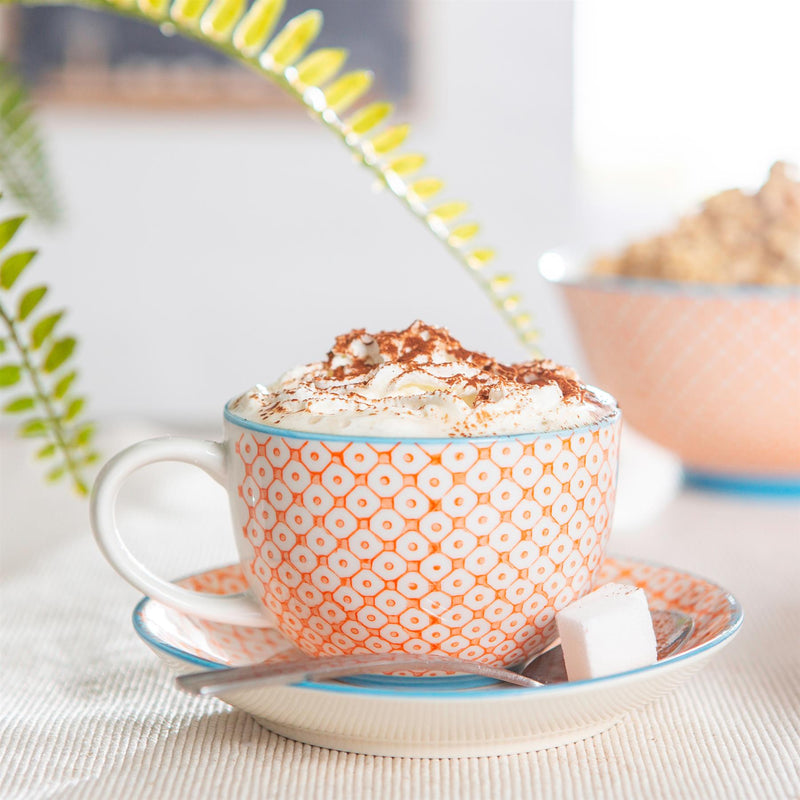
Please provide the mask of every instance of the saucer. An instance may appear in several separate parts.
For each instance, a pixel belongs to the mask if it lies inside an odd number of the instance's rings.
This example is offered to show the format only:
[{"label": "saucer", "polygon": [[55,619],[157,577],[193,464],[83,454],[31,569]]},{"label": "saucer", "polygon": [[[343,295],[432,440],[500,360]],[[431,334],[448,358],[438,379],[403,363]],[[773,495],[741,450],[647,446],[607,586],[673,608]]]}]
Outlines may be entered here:
[{"label": "saucer", "polygon": [[[254,716],[263,727],[294,740],[328,748],[378,756],[431,757],[461,757],[509,754],[544,749],[578,741],[600,733],[687,679],[733,638],[743,622],[741,606],[731,594],[707,580],[673,568],[609,556],[603,566],[598,585],[611,581],[638,585],[646,591],[651,609],[677,610],[692,615],[695,629],[680,651],[650,666],[606,677],[527,689],[469,676],[419,678],[384,676],[233,690],[221,696],[225,702]],[[170,668],[179,673],[247,664],[268,659],[285,659],[299,654],[296,648],[276,630],[230,625],[200,620],[144,597],[134,609],[133,622],[136,632]],[[242,592],[248,587],[240,567],[236,565],[206,571],[179,582],[193,589],[219,594]]]}]

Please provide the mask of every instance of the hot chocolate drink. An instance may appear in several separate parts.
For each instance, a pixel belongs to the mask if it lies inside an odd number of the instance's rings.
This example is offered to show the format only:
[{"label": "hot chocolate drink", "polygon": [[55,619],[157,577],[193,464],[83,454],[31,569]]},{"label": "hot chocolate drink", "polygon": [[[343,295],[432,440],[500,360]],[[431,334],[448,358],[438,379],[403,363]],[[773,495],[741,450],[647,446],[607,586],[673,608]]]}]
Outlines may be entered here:
[{"label": "hot chocolate drink", "polygon": [[305,432],[367,436],[434,437],[465,437],[530,433],[569,429],[596,422],[614,410],[583,384],[574,371],[545,359],[506,365],[480,352],[469,350],[445,330],[416,321],[405,330],[370,334],[361,328],[339,336],[325,360],[294,368],[267,387],[258,385],[236,399],[229,407],[232,413],[258,423]]}]

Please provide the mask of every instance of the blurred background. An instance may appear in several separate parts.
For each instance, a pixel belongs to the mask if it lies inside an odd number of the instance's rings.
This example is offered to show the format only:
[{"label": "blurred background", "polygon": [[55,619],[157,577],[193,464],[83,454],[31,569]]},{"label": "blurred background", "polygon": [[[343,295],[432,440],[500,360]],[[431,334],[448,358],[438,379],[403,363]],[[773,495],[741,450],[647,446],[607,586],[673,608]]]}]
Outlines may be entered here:
[{"label": "blurred background", "polygon": [[[137,416],[172,423],[217,426],[224,401],[255,383],[269,381],[290,366],[322,357],[336,334],[354,327],[384,329],[404,326],[416,318],[447,326],[467,345],[511,361],[526,353],[465,273],[389,193],[375,193],[369,175],[352,163],[340,143],[264,83],[136,22],[67,9],[6,9],[0,22],[4,52],[16,62],[32,89],[65,216],[55,229],[29,227],[24,235],[44,253],[33,268],[52,288],[52,302],[69,308],[68,328],[79,336],[81,379],[94,417]],[[349,68],[371,67],[379,76],[371,96],[392,98],[414,129],[405,149],[429,155],[429,172],[448,182],[443,198],[468,199],[484,230],[480,242],[498,248],[500,269],[512,271],[543,334],[545,354],[586,369],[558,294],[536,274],[536,257],[546,248],[574,242],[609,249],[636,234],[657,230],[709,194],[731,185],[757,187],[776,158],[800,161],[800,106],[793,100],[800,67],[800,7],[773,0],[741,5],[715,0],[653,4],[625,0],[326,0],[322,44],[350,47]],[[304,10],[305,2],[294,2],[283,17]]]}]

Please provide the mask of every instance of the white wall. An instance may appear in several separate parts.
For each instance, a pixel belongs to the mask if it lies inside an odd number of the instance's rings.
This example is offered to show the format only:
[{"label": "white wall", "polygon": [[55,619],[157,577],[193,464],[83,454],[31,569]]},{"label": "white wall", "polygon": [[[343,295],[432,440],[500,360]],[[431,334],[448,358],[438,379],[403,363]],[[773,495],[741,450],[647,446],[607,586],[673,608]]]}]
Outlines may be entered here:
[{"label": "white wall", "polygon": [[[69,327],[80,336],[82,380],[96,418],[127,413],[193,423],[216,420],[225,400],[257,381],[268,381],[289,366],[322,356],[335,335],[358,325],[376,329],[404,326],[416,317],[447,326],[469,346],[512,360],[525,354],[488,303],[439,244],[387,194],[373,194],[368,174],[353,165],[339,143],[303,116],[214,114],[204,116],[45,109],[41,117],[67,214],[63,225],[51,233],[38,233],[44,254],[33,269],[52,284],[54,300],[70,308]],[[514,273],[545,334],[546,354],[570,362],[579,360],[557,297],[535,274],[535,256],[567,235],[572,200],[571,3],[504,0],[421,0],[416,6],[418,51],[416,101],[408,116],[416,128],[408,146],[429,154],[431,172],[448,180],[449,196],[471,200],[475,217],[484,224],[484,241],[501,249],[500,265]]]}]

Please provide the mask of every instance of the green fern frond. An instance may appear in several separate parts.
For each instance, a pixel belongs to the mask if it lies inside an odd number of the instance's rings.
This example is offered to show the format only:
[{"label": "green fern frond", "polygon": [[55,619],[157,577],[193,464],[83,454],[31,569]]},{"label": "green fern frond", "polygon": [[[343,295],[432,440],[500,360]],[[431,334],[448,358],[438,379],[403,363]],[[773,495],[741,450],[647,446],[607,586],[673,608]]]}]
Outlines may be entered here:
[{"label": "green fern frond", "polygon": [[[460,224],[456,221],[467,205],[456,199],[430,207],[429,200],[443,190],[445,184],[438,177],[411,178],[424,167],[425,157],[417,153],[397,154],[411,132],[408,124],[390,124],[393,108],[390,103],[374,102],[354,111],[349,111],[370,89],[373,74],[361,69],[336,78],[347,56],[344,50],[324,49],[308,53],[324,22],[320,11],[310,9],[291,19],[275,34],[285,0],[256,0],[247,9],[243,0],[73,0],[73,4],[130,16],[197,41],[223,53],[275,83],[305,107],[326,128],[340,138],[352,155],[442,242],[477,283],[526,348],[537,355],[538,334],[527,315],[509,311],[506,304],[512,281],[509,275],[494,275],[487,267],[495,252],[486,248],[472,248],[471,241],[479,229],[476,223]],[[30,4],[56,4],[53,0]]]},{"label": "green fern frond", "polygon": [[86,399],[73,391],[76,373],[70,366],[77,342],[74,337],[56,333],[64,311],[40,314],[39,309],[47,293],[47,287],[42,285],[25,289],[19,285],[19,279],[36,255],[36,251],[24,250],[5,255],[6,248],[26,219],[21,215],[0,221],[0,313],[5,330],[0,342],[0,391],[12,393],[2,406],[3,413],[20,417],[18,432],[23,437],[41,439],[42,443],[37,452],[37,458],[53,462],[45,475],[50,482],[68,477],[79,494],[87,494],[88,484],[83,475],[87,466],[98,458],[92,447],[94,427],[82,419]]},{"label": "green fern frond", "polygon": [[31,121],[31,106],[25,90],[8,65],[0,60],[0,183],[6,193],[12,197],[23,207],[29,210],[44,222],[52,222],[57,219],[59,211],[55,192],[37,128]]}]

